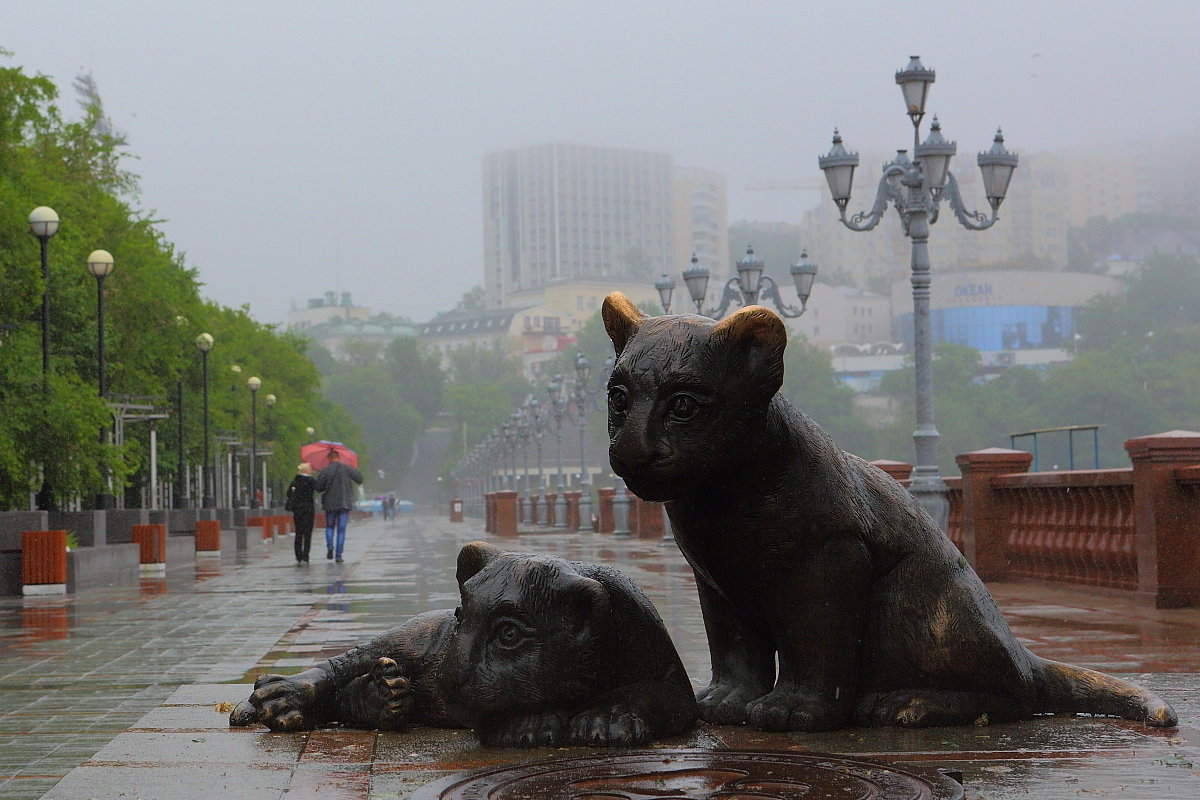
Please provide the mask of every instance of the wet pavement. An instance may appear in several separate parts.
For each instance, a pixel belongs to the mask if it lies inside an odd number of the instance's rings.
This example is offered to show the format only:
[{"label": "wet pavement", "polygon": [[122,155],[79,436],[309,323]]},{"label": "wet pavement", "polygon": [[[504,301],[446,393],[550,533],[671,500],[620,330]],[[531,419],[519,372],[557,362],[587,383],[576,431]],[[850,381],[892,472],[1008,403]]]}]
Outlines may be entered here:
[{"label": "wet pavement", "polygon": [[[61,597],[0,598],[0,799],[176,798],[405,798],[425,783],[459,770],[532,758],[597,752],[583,748],[527,751],[480,748],[467,731],[419,728],[403,733],[332,730],[277,735],[262,728],[230,730],[217,704],[245,699],[255,676],[264,672],[295,672],[381,632],[409,615],[456,605],[455,556],[463,543],[485,537],[477,520],[459,524],[420,514],[392,522],[373,520],[351,524],[344,565],[326,561],[317,546],[310,566],[297,567],[288,537],[264,548],[168,570],[165,578],[144,580],[138,589],[102,589]],[[969,799],[1102,797],[1177,800],[1200,797],[1200,609],[1159,611],[1140,608],[1119,597],[1023,584],[995,584],[990,587],[1018,636],[1038,654],[1133,678],[1167,698],[1180,714],[1181,728],[1164,732],[1121,721],[1086,718],[1042,719],[1018,724],[916,731],[870,729],[818,734],[768,734],[743,728],[705,725],[659,746],[826,752],[962,770]],[[673,545],[590,534],[538,533],[495,542],[506,549],[614,564],[632,577],[658,607],[697,686],[708,682],[708,656],[692,575]]]}]

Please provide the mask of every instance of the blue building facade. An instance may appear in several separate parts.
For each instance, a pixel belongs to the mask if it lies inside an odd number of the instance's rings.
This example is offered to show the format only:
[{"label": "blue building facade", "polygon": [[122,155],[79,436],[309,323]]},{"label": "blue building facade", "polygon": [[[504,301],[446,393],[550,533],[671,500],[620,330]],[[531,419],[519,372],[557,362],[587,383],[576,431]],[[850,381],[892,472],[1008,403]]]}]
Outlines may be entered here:
[{"label": "blue building facade", "polygon": [[[934,344],[948,342],[969,346],[981,351],[1002,351],[1043,348],[1061,348],[1069,346],[1074,334],[1074,306],[999,305],[995,306],[943,308],[931,310],[931,331]],[[908,313],[892,318],[893,340],[904,342],[909,349],[913,346],[913,314]]]},{"label": "blue building facade", "polygon": [[[932,339],[934,344],[947,342],[968,346],[983,352],[995,352],[1046,349],[1070,349],[1075,335],[1075,314],[1078,308],[1097,295],[1123,293],[1124,282],[1115,277],[1085,273],[995,270],[937,274],[933,278],[930,298]],[[894,284],[892,290],[893,313],[892,339],[913,348],[913,319],[911,289],[906,280]]]}]

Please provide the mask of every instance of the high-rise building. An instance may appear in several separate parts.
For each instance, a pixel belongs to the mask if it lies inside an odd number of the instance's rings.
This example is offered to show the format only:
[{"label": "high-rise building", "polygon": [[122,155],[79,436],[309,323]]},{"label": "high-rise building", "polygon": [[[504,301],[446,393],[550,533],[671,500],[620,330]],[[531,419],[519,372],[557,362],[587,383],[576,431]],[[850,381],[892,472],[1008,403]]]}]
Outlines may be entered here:
[{"label": "high-rise building", "polygon": [[708,269],[715,283],[730,275],[726,188],[724,176],[701,168],[680,166],[675,168],[673,174],[674,203],[673,208],[673,224],[674,252],[672,262],[659,270],[673,276],[689,267],[692,254],[696,256],[698,265]]},{"label": "high-rise building", "polygon": [[[728,271],[723,258],[727,250],[725,185],[723,177],[706,170],[676,167],[668,153],[559,143],[553,143],[487,154],[483,166],[485,299],[489,309],[549,301],[546,288],[566,283],[582,283],[627,291],[652,291],[652,282],[661,274],[681,271],[694,249],[710,269]],[[562,309],[573,316],[583,309]]]},{"label": "high-rise building", "polygon": [[557,143],[488,154],[484,161],[485,296],[489,307],[504,306],[506,294],[538,288],[559,280],[605,278],[653,279],[672,256],[672,163],[669,154]]}]

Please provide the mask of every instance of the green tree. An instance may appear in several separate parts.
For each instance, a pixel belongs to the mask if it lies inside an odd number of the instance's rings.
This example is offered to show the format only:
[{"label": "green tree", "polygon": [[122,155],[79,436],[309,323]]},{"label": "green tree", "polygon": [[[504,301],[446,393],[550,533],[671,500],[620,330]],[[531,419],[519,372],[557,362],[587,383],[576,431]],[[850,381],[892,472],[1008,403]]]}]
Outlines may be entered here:
[{"label": "green tree", "polygon": [[[498,427],[534,390],[523,374],[520,359],[499,351],[471,346],[451,352],[450,378],[446,386],[443,407],[452,428],[461,434],[455,438],[468,449],[484,439],[493,429]],[[443,466],[443,473],[447,474],[462,452],[454,447]]]},{"label": "green tree", "polygon": [[[316,393],[319,379],[301,341],[252,320],[246,309],[226,309],[201,299],[196,273],[163,237],[152,218],[135,209],[137,179],[122,165],[127,156],[122,140],[102,133],[97,104],[79,122],[64,122],[54,104],[58,89],[45,77],[27,75],[18,67],[0,67],[0,215],[0,445],[0,507],[23,507],[43,468],[60,501],[97,492],[104,469],[135,495],[149,483],[149,424],[128,424],[123,448],[100,445],[99,430],[111,417],[97,390],[97,281],[84,270],[88,253],[100,247],[112,253],[117,266],[103,283],[109,400],[131,396],[173,417],[158,422],[160,476],[170,479],[178,459],[176,406],[183,387],[185,465],[198,463],[203,449],[199,357],[191,343],[202,330],[214,335],[210,389],[212,427],[249,440],[249,396],[243,379],[254,373],[263,379],[263,395],[275,393],[280,402],[268,412],[270,445],[278,454],[299,447],[307,424],[320,428],[343,423],[339,410],[322,404]],[[48,246],[51,369],[47,394],[42,394],[40,316],[43,285],[37,241],[29,235],[24,216],[39,204],[54,207],[62,224]],[[288,472],[295,462],[289,457],[268,459],[273,474]],[[237,382],[230,368],[236,364],[244,368]]]},{"label": "green tree", "polygon": [[855,408],[853,390],[837,381],[830,356],[827,350],[811,345],[803,336],[793,336],[784,352],[784,381],[781,392],[791,403],[810,417],[833,437],[840,448],[869,458],[873,439],[864,418]]}]

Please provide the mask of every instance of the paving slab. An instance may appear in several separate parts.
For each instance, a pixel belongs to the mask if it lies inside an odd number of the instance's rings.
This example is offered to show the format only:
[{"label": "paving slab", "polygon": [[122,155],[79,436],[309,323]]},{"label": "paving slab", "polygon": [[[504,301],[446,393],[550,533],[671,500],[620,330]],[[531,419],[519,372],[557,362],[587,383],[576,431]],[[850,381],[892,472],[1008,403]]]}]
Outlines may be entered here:
[{"label": "paving slab", "polygon": [[[166,576],[123,589],[100,589],[54,598],[0,599],[0,798],[94,798],[405,798],[424,784],[463,769],[594,750],[583,748],[512,750],[479,747],[470,731],[421,728],[402,733],[333,729],[291,734],[227,727],[225,704],[246,698],[255,677],[265,672],[291,673],[354,645],[419,612],[456,605],[455,559],[461,544],[485,537],[477,520],[455,525],[436,517],[420,515],[352,523],[344,565],[320,559],[297,567],[289,547],[262,547],[167,570]],[[930,730],[856,729],[820,734],[771,734],[738,727],[704,725],[657,746],[830,752],[921,765],[961,768],[969,799],[1106,797],[1164,799],[1200,798],[1200,610],[1145,610],[1120,597],[1026,584],[996,584],[989,586],[1020,639],[1041,655],[1121,674],[1151,687],[1173,703],[1183,720],[1180,729],[1164,732],[1121,721],[1088,718],[1043,718],[1018,724]],[[708,654],[692,575],[674,545],[588,533],[542,533],[494,542],[505,549],[610,563],[629,573],[657,606],[695,683],[702,686],[709,678]]]}]

